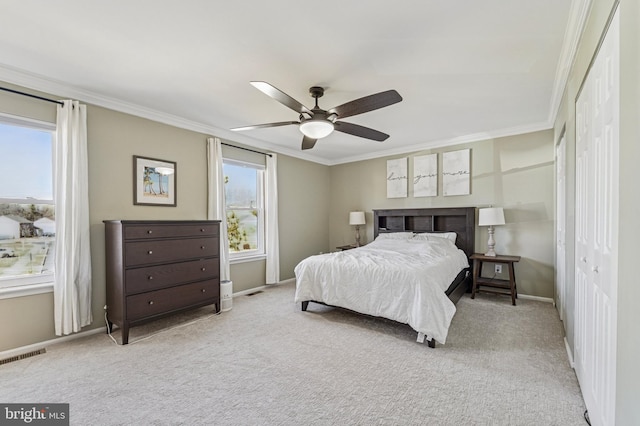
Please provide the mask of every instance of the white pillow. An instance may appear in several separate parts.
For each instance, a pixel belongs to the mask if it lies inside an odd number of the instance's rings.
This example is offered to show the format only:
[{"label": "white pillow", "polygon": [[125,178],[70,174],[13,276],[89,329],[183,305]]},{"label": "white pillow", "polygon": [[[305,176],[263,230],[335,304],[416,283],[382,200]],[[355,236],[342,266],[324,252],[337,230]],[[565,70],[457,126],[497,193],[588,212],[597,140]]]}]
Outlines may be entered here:
[{"label": "white pillow", "polygon": [[376,240],[406,240],[410,239],[414,236],[414,232],[389,232],[385,233],[380,233],[376,238]]},{"label": "white pillow", "polygon": [[420,240],[429,240],[433,238],[443,238],[447,239],[455,244],[457,236],[456,232],[427,232],[423,233],[418,233],[413,236],[413,239]]}]

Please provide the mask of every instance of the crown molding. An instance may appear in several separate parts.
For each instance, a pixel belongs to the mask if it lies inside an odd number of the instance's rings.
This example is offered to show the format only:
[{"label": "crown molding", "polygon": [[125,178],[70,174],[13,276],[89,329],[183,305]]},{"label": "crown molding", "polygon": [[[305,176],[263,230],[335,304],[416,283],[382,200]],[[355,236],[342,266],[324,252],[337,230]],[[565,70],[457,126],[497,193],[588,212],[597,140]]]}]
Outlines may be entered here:
[{"label": "crown molding", "polygon": [[569,18],[565,32],[560,57],[557,64],[552,95],[550,102],[548,121],[554,123],[562,100],[569,77],[570,72],[573,67],[579,44],[583,33],[591,10],[592,0],[572,0],[570,7]]},{"label": "crown molding", "polygon": [[426,142],[383,151],[376,151],[375,153],[359,156],[354,156],[331,162],[329,166],[349,163],[359,161],[370,160],[383,157],[407,154],[425,150],[429,150],[469,143],[484,141],[499,138],[518,135],[552,129],[552,123],[546,122],[542,122],[529,125],[520,126],[467,135],[449,139],[445,139]]}]

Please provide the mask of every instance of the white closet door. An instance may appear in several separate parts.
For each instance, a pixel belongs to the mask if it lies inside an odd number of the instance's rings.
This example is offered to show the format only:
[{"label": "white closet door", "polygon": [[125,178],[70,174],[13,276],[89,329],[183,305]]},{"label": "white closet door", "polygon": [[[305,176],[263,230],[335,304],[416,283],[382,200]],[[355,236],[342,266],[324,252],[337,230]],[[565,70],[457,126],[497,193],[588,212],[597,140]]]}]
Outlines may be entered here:
[{"label": "white closet door", "polygon": [[561,320],[565,323],[566,303],[565,297],[566,291],[566,193],[566,141],[564,135],[556,148],[556,247],[556,274],[555,278],[556,284],[556,305],[560,315]]},{"label": "white closet door", "polygon": [[593,64],[576,104],[576,311],[575,362],[576,372],[589,413],[593,425],[615,425],[616,323],[617,297],[618,173],[619,118],[619,20],[616,14]]}]

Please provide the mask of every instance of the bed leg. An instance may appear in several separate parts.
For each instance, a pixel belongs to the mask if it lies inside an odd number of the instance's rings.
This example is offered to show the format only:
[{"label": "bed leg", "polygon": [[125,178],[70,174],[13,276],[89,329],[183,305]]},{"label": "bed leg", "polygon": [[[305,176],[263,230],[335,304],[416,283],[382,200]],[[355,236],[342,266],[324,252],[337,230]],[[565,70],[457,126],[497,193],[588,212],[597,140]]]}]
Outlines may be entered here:
[{"label": "bed leg", "polygon": [[[418,332],[417,339],[416,341],[419,343],[424,343],[427,336],[423,333],[422,332]],[[430,348],[435,348],[435,341],[432,337],[431,339],[427,339],[427,343]]]},{"label": "bed leg", "polygon": [[302,311],[307,311],[307,306],[308,308],[309,301],[304,301],[301,303],[301,307]]}]

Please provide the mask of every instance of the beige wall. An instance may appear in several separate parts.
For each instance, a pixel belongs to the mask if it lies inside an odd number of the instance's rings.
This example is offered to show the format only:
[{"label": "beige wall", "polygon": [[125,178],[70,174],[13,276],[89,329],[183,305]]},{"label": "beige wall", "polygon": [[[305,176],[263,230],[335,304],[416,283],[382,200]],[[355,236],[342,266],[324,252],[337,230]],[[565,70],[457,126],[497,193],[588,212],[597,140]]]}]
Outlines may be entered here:
[{"label": "beige wall", "polygon": [[[110,219],[162,219],[173,220],[206,218],[207,191],[206,135],[178,128],[88,104],[88,143],[90,212],[94,322],[88,329],[103,326],[105,296],[104,227],[102,221]],[[285,156],[278,156],[279,210],[281,279],[293,278],[293,268],[302,257],[328,249],[327,220],[329,167]],[[11,349],[55,338],[53,327],[53,294],[45,294],[0,300],[0,351]],[[177,162],[177,207],[133,206],[132,155],[139,155]],[[55,122],[56,105],[0,91],[0,112],[51,122]],[[233,264],[230,272],[236,292],[264,285],[264,261]],[[23,88],[3,84],[26,92],[35,93]]]},{"label": "beige wall", "polygon": [[623,1],[621,5],[621,36],[620,51],[621,55],[620,146],[620,192],[618,294],[618,317],[616,393],[616,423],[620,425],[640,424],[640,409],[637,404],[640,391],[640,340],[638,326],[640,322],[640,310],[638,306],[640,299],[640,286],[638,282],[637,256],[640,237],[640,199],[638,187],[638,161],[640,157],[640,54],[640,5],[638,1]]},{"label": "beige wall", "polygon": [[[366,231],[360,233],[364,242],[373,239],[373,209],[392,208],[487,206],[491,205],[504,207],[507,225],[495,227],[496,252],[502,254],[521,255],[523,260],[515,266],[519,292],[523,294],[551,298],[553,294],[553,222],[553,191],[554,155],[552,130],[494,139],[450,147],[335,166],[331,168],[331,220],[330,243],[332,248],[355,242],[354,228],[348,225],[348,212],[354,210],[365,210],[367,223]],[[411,181],[407,198],[386,199],[386,159],[409,157],[409,177],[413,176],[412,157],[438,152],[439,170],[442,164],[442,152],[471,148],[471,195],[442,197],[442,182],[440,178],[438,197],[413,197]],[[486,228],[478,226],[476,234],[476,251],[485,252],[488,236]]]},{"label": "beige wall", "polygon": [[[325,166],[300,160],[283,162],[278,159],[279,219],[281,280],[294,278],[293,270],[299,261],[311,255],[321,252],[327,252],[329,248],[329,235],[327,231],[330,227],[329,207],[332,201],[330,197],[330,168]],[[288,256],[282,256],[285,251]]]},{"label": "beige wall", "polygon": [[45,293],[36,295],[0,300],[0,345],[0,351],[12,349],[53,339],[55,335],[53,315],[53,293]]}]

